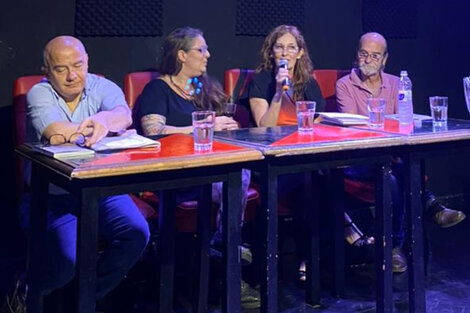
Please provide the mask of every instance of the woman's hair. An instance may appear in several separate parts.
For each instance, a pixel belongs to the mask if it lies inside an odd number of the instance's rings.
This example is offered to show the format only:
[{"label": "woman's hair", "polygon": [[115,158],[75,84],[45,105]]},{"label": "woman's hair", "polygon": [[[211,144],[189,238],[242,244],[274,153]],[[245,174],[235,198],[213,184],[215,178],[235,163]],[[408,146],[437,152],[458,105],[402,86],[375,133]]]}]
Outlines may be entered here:
[{"label": "woman's hair", "polygon": [[[177,75],[181,70],[183,65],[182,64],[178,57],[178,51],[182,50],[188,52],[192,47],[194,39],[199,36],[203,37],[203,33],[201,30],[189,27],[182,28],[177,28],[168,35],[167,35],[162,44],[160,62],[158,68],[158,72],[163,75]],[[195,96],[194,100],[198,108],[203,109],[209,109],[214,110],[220,113],[225,102],[227,102],[227,97],[224,92],[220,83],[210,77],[205,73],[198,78],[202,83],[202,89],[200,93]]]},{"label": "woman's hair", "polygon": [[272,71],[276,69],[273,47],[278,39],[279,38],[286,34],[290,34],[295,37],[300,52],[303,49],[303,54],[296,62],[293,73],[293,76],[291,80],[293,88],[293,96],[294,100],[300,100],[302,99],[313,68],[312,62],[309,56],[309,52],[303,36],[297,27],[288,25],[280,25],[271,31],[265,39],[260,53],[261,57],[261,62],[255,71],[259,72],[263,70]]}]

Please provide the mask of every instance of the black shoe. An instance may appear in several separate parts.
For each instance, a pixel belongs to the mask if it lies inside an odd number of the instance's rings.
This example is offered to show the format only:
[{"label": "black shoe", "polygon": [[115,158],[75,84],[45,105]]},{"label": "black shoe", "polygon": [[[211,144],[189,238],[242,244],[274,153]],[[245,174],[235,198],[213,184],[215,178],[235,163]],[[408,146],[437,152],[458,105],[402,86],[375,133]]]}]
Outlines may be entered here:
[{"label": "black shoe", "polygon": [[443,228],[448,228],[453,226],[459,223],[465,219],[466,215],[461,211],[450,209],[446,207],[439,201],[435,200],[429,205],[429,209],[433,215],[433,219],[436,223],[438,225]]},{"label": "black shoe", "polygon": [[402,247],[396,247],[392,249],[392,272],[395,273],[402,273],[406,271],[407,269],[407,260],[401,248]]},{"label": "black shoe", "polygon": [[243,309],[257,309],[261,307],[261,304],[260,295],[259,291],[252,287],[247,283],[243,280],[241,282],[241,305]]}]

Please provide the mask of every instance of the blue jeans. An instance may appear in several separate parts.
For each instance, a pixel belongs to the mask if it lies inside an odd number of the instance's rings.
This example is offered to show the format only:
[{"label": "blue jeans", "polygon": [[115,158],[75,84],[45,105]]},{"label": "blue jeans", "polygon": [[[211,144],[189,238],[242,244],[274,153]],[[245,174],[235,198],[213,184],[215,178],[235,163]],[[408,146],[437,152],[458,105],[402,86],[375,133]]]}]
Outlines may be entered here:
[{"label": "blue jeans", "polygon": [[[99,238],[105,241],[105,250],[99,255],[97,269],[97,299],[101,298],[117,286],[140,256],[148,241],[149,235],[148,224],[128,195],[119,195],[100,199],[99,206],[98,232]],[[61,287],[68,283],[75,276],[76,250],[76,237],[77,219],[75,215],[77,206],[76,199],[69,195],[62,195],[58,196],[50,195],[49,200],[47,235],[47,249],[42,288],[46,294],[57,288]],[[22,213],[29,215],[28,209]]]},{"label": "blue jeans", "polygon": [[[393,216],[392,223],[393,247],[401,247],[403,243],[405,235],[404,226],[404,217],[405,211],[402,182],[403,175],[401,163],[392,163],[391,170],[390,184],[392,203],[392,212]],[[351,167],[345,169],[345,176],[350,179],[365,182],[375,182],[375,167],[371,165],[359,165]]]}]

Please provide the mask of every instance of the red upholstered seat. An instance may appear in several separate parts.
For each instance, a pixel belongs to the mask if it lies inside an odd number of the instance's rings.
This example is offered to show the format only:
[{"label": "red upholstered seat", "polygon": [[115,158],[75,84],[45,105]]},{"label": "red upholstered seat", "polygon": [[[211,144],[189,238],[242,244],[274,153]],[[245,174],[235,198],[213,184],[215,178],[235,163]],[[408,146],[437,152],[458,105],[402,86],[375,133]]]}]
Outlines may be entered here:
[{"label": "red upholstered seat", "polygon": [[225,71],[224,84],[224,89],[230,101],[238,104],[234,117],[234,119],[240,123],[240,127],[244,128],[252,126],[251,115],[249,106],[248,99],[244,97],[247,91],[248,85],[252,78],[254,74],[254,70],[248,69],[230,69]]},{"label": "red upholstered seat", "polygon": [[[158,72],[146,71],[142,72],[134,72],[126,74],[124,81],[124,92],[126,100],[129,106],[135,112],[135,105],[146,84],[152,80],[157,78],[161,75]],[[176,210],[176,226],[179,231],[184,232],[195,232],[197,229],[197,216],[196,211],[197,205],[197,201],[187,201],[179,204]],[[254,188],[249,188],[248,193],[247,209],[245,215],[245,221],[251,220],[254,216],[254,209],[259,203],[259,194]],[[148,203],[156,210],[158,207],[158,197],[152,192],[141,193],[141,199]],[[215,227],[216,207],[214,203],[213,217],[212,226]],[[134,123],[138,122],[134,118]]]},{"label": "red upholstered seat", "polygon": [[[13,116],[13,127],[14,147],[17,147],[25,142],[26,132],[26,111],[27,107],[26,100],[26,95],[33,86],[41,81],[46,76],[42,75],[33,75],[29,76],[23,76],[16,79],[13,86],[13,102],[12,106]],[[24,172],[23,161],[21,157],[15,155],[15,173],[16,195],[17,201],[19,201],[23,192],[24,186]]]},{"label": "red upholstered seat", "polygon": [[136,102],[139,96],[142,92],[146,84],[152,80],[157,78],[161,75],[157,72],[151,71],[145,71],[141,72],[137,72],[129,73],[125,75],[123,88],[124,90],[125,98],[130,108],[133,109]]},{"label": "red upholstered seat", "polygon": [[336,93],[335,86],[337,80],[346,75],[350,73],[350,70],[323,69],[318,69],[313,71],[313,77],[317,82],[320,88],[322,95],[326,99],[325,112],[337,112]]}]

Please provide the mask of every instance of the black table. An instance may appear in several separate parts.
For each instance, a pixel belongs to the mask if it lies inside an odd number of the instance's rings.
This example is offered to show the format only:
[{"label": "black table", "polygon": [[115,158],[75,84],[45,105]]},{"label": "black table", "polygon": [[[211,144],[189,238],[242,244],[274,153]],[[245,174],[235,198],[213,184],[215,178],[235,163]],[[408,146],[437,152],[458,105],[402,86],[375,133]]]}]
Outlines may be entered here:
[{"label": "black table", "polygon": [[[265,279],[261,282],[262,312],[277,312],[277,180],[279,175],[290,173],[309,172],[319,169],[338,169],[331,172],[329,183],[331,191],[336,193],[332,200],[332,212],[335,230],[344,230],[344,208],[341,198],[343,187],[341,172],[343,167],[360,164],[377,164],[376,220],[377,224],[376,246],[377,274],[377,312],[392,312],[393,308],[391,257],[392,240],[391,235],[391,205],[389,187],[389,165],[391,156],[401,152],[404,147],[406,139],[404,136],[371,131],[316,124],[313,135],[299,135],[296,131],[296,126],[246,129],[217,133],[218,139],[263,151],[265,159],[261,167],[253,168],[260,172],[263,181],[261,194],[264,241],[265,248],[262,267]],[[310,207],[310,253],[309,258],[311,266],[307,270],[308,277],[307,302],[313,304],[319,304],[319,283],[318,218],[318,211]],[[333,258],[335,265],[334,290],[334,294],[342,294],[344,287],[344,231],[335,231]],[[307,198],[305,203],[313,203]],[[312,197],[309,192],[306,197]]]},{"label": "black table", "polygon": [[149,190],[163,190],[160,201],[160,281],[159,300],[160,312],[171,312],[173,303],[174,220],[175,194],[178,188],[200,185],[204,186],[203,196],[198,205],[198,233],[200,252],[199,293],[193,308],[198,312],[207,312],[210,224],[211,183],[224,180],[224,205],[223,218],[224,236],[223,240],[225,272],[224,279],[223,312],[240,312],[240,275],[239,247],[241,243],[240,224],[241,202],[241,169],[263,158],[260,152],[214,141],[213,151],[208,153],[194,153],[192,136],[177,134],[161,139],[161,150],[143,149],[132,150],[106,155],[98,155],[92,160],[56,160],[33,152],[27,144],[16,149],[17,153],[31,161],[32,165],[31,226],[28,265],[29,288],[27,302],[29,312],[43,312],[42,291],[40,287],[40,273],[42,266],[42,253],[45,240],[48,186],[51,182],[77,196],[79,204],[77,230],[77,287],[76,312],[85,313],[95,313],[96,267],[97,251],[98,199],[107,196]]}]

